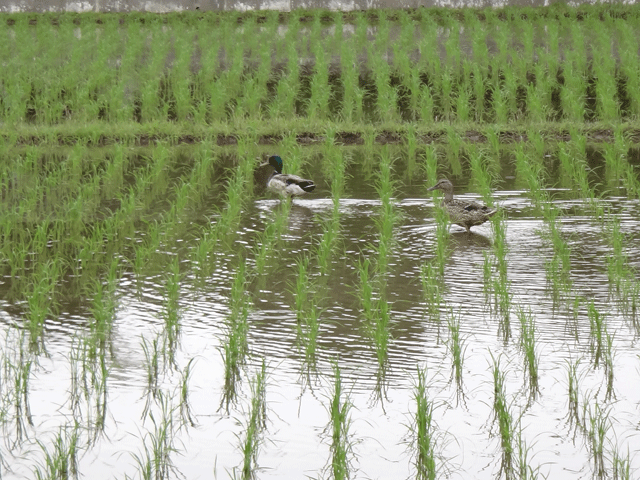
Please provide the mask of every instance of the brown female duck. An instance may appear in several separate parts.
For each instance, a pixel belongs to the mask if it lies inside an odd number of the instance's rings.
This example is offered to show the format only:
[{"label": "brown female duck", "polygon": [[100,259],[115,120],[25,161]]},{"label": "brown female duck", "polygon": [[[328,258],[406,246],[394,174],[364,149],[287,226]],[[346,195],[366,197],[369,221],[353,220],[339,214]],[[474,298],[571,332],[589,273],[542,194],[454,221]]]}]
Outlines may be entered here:
[{"label": "brown female duck", "polygon": [[456,199],[453,196],[453,185],[448,179],[442,179],[435,185],[429,188],[428,191],[438,190],[442,190],[445,195],[443,205],[453,223],[463,227],[469,232],[471,227],[485,223],[491,217],[497,212],[497,209],[492,209],[487,206],[473,201]]}]

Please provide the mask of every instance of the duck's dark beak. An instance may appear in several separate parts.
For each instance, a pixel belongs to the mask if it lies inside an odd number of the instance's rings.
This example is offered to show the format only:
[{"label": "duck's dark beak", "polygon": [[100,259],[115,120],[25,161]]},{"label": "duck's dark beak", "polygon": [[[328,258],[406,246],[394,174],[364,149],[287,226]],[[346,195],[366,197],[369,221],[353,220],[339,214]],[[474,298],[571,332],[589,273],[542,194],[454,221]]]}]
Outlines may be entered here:
[{"label": "duck's dark beak", "polygon": [[436,189],[437,189],[437,185],[435,185],[427,189],[427,191],[432,191]]}]

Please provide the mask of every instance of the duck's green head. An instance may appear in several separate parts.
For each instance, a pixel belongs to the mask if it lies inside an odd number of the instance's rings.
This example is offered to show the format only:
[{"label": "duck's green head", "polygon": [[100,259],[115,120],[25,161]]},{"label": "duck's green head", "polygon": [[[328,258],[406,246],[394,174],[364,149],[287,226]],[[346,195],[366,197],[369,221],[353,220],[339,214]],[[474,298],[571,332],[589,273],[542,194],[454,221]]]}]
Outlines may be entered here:
[{"label": "duck's green head", "polygon": [[272,166],[273,166],[277,173],[282,173],[283,166],[283,162],[280,156],[276,155],[272,155],[274,156],[269,157],[268,163]]}]

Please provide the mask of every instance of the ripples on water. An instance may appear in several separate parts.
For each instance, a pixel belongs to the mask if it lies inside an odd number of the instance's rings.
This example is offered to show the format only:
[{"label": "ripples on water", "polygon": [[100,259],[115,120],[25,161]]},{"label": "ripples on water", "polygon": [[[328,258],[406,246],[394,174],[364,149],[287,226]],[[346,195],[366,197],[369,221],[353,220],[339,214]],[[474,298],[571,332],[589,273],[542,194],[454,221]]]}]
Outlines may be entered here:
[{"label": "ripples on water", "polygon": [[[358,297],[357,261],[371,256],[378,236],[375,219],[381,206],[370,179],[358,175],[352,167],[346,195],[340,202],[340,241],[326,279],[312,268],[312,275],[323,285],[317,357],[319,375],[305,379],[297,343],[293,288],[297,259],[314,248],[323,232],[321,219],[329,217],[333,207],[327,187],[294,202],[274,261],[269,263],[264,277],[252,282],[249,342],[251,355],[246,370],[251,376],[263,357],[267,364],[267,441],[259,454],[260,478],[298,478],[322,476],[330,460],[327,405],[331,381],[331,362],[338,359],[353,408],[352,438],[357,478],[406,478],[413,473],[407,425],[411,423],[416,367],[426,366],[430,381],[429,398],[434,402],[439,461],[453,478],[495,478],[498,472],[499,440],[493,421],[492,356],[501,360],[515,417],[524,409],[528,399],[516,314],[511,315],[512,337],[507,340],[500,334],[499,314],[492,310],[484,288],[483,267],[486,254],[492,255],[493,235],[491,224],[475,227],[470,235],[451,226],[440,319],[427,316],[420,278],[421,265],[432,258],[436,235],[433,204],[421,182],[398,186],[405,196],[394,199],[399,214],[385,294],[391,309],[391,341],[383,388],[379,390],[378,367],[370,338],[365,333]],[[580,441],[574,442],[567,421],[567,362],[580,359],[581,391],[602,399],[603,369],[589,367],[589,322],[583,304],[577,315],[550,295],[545,266],[553,250],[541,232],[546,227],[523,190],[496,190],[493,196],[506,214],[508,277],[513,306],[530,310],[535,319],[540,370],[539,395],[522,417],[522,428],[533,457],[529,462],[551,478],[582,478],[590,474],[588,448]],[[250,261],[256,235],[280,210],[280,201],[259,197],[248,202],[232,250],[216,252],[217,270],[200,285],[188,272],[180,289],[181,326],[176,357],[178,371],[194,358],[189,397],[198,426],[180,431],[175,466],[187,479],[221,477],[242,462],[237,446],[249,390],[245,375],[240,402],[229,415],[220,410],[224,375],[221,351],[230,284],[240,254]],[[119,285],[112,360],[109,366],[108,417],[104,437],[80,459],[80,472],[93,479],[112,478],[130,471],[150,420],[141,421],[146,398],[146,362],[140,339],[156,339],[163,326],[164,273],[142,278],[126,272]],[[559,225],[571,249],[571,290],[595,303],[606,314],[609,332],[615,334],[615,402],[611,404],[610,417],[622,451],[638,440],[637,408],[640,397],[638,388],[637,334],[617,309],[611,295],[604,257],[608,251],[601,227],[579,198],[559,198],[554,204],[565,213]],[[69,385],[69,351],[89,313],[85,306],[61,305],[60,318],[47,324],[47,355],[41,358],[29,392],[34,425],[24,451],[57,428],[66,403]],[[602,200],[620,220],[620,228],[629,240],[626,252],[633,268],[640,269],[640,209],[636,200],[612,197]],[[458,316],[464,345],[463,396],[459,396],[452,375],[447,318]],[[2,302],[2,322],[20,322],[21,309]],[[21,478],[32,468],[18,460],[4,478]],[[162,386],[172,391],[180,380],[174,371],[162,374]],[[215,219],[212,211],[199,213]],[[462,196],[477,199],[472,191]]]}]

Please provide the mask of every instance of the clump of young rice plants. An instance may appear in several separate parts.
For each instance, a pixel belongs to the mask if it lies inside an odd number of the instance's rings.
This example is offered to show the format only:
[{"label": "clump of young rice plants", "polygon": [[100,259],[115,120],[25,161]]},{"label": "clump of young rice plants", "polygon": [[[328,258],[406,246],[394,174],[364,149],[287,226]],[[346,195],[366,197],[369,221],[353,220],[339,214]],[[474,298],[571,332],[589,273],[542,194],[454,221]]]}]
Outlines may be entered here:
[{"label": "clump of young rice plants", "polygon": [[517,315],[520,322],[520,338],[519,345],[524,357],[524,370],[527,372],[526,381],[529,391],[529,403],[533,402],[536,398],[539,391],[539,362],[536,342],[535,321],[532,313],[521,308],[518,308]]},{"label": "clump of young rice plants", "polygon": [[78,458],[80,454],[80,427],[76,422],[75,424],[59,428],[58,432],[52,442],[52,450],[44,441],[38,440],[37,442],[44,454],[43,467],[37,466],[34,471],[35,478],[39,480],[43,479],[64,478],[76,478],[78,475]]},{"label": "clump of young rice plants", "polygon": [[508,247],[506,240],[506,223],[504,219],[504,213],[499,210],[496,214],[490,218],[494,234],[493,249],[493,262],[487,253],[484,257],[484,267],[483,267],[485,287],[485,295],[492,291],[493,297],[493,304],[490,304],[500,316],[499,333],[506,342],[511,336],[511,328],[510,317],[512,301],[511,285],[508,276],[508,265],[507,261]]},{"label": "clump of young rice plants", "polygon": [[247,419],[245,425],[245,429],[243,437],[240,442],[240,448],[243,454],[243,463],[240,469],[241,471],[240,478],[243,480],[252,480],[257,478],[258,466],[258,456],[260,447],[263,441],[264,433],[266,426],[266,366],[263,359],[260,371],[257,372],[251,383],[251,393],[250,406]]},{"label": "clump of young rice plants", "polygon": [[608,333],[605,315],[598,310],[592,300],[587,307],[590,331],[589,346],[592,357],[592,362],[594,369],[604,365],[604,369],[606,380],[606,399],[611,398],[614,394],[613,388],[614,376],[614,363],[613,340],[613,335]]},{"label": "clump of young rice plants", "polygon": [[8,445],[13,446],[18,445],[27,434],[27,425],[33,425],[29,399],[29,387],[33,372],[33,367],[37,365],[35,357],[29,351],[25,332],[17,329],[8,329],[3,344],[0,350],[0,371],[2,375],[2,381],[0,385],[0,422],[7,433],[11,423],[15,423],[14,439],[10,441],[10,435],[6,436]]},{"label": "clump of young rice plants", "polygon": [[443,301],[443,279],[438,267],[433,261],[422,263],[420,273],[420,277],[422,285],[423,297],[426,303],[426,311],[430,318],[435,320],[439,319],[440,313],[440,307]]},{"label": "clump of young rice plants", "polygon": [[145,418],[150,419],[154,429],[145,433],[143,440],[143,451],[139,453],[130,453],[137,465],[140,478],[147,479],[167,479],[177,472],[171,455],[179,452],[175,444],[175,432],[176,428],[174,416],[175,409],[171,403],[171,398],[160,389],[157,396],[156,402],[160,410],[159,414],[154,415],[152,410],[145,413]]},{"label": "clump of young rice plants", "polygon": [[175,352],[180,331],[180,321],[181,317],[180,304],[180,287],[182,276],[180,269],[180,260],[176,255],[170,265],[170,271],[166,276],[164,308],[163,315],[164,320],[163,339],[165,343],[163,350],[168,356],[167,365],[173,365],[175,361]]},{"label": "clump of young rice plants", "polygon": [[28,312],[27,315],[27,326],[30,336],[30,345],[35,351],[39,351],[44,348],[44,325],[48,316],[55,311],[55,290],[62,272],[61,262],[59,257],[52,259],[39,264],[36,271],[30,280],[30,285],[27,297]]},{"label": "clump of young rice plants", "polygon": [[304,354],[304,366],[309,370],[315,370],[316,362],[316,353],[317,339],[319,331],[319,318],[320,312],[314,296],[314,286],[309,275],[309,257],[305,256],[297,261],[298,270],[296,276],[296,282],[292,292],[295,299],[295,308],[297,319],[297,335],[299,348],[303,350]]},{"label": "clump of young rice plants", "polygon": [[452,371],[451,380],[455,379],[458,397],[463,394],[462,383],[462,376],[464,361],[464,355],[466,348],[464,339],[460,335],[460,315],[454,315],[452,312],[448,319],[449,338],[447,342],[447,346],[452,359]]},{"label": "clump of young rice plants", "polygon": [[494,421],[497,426],[500,439],[501,452],[500,475],[508,479],[515,478],[516,459],[515,454],[515,441],[514,436],[515,428],[515,423],[512,414],[510,405],[506,398],[505,385],[505,381],[506,373],[500,369],[500,358],[496,359],[492,354],[493,365],[492,369],[494,386],[494,396],[493,407]]},{"label": "clump of young rice plants", "polygon": [[387,271],[388,261],[393,245],[393,230],[398,218],[398,214],[395,206],[392,200],[394,188],[394,183],[391,178],[392,166],[392,161],[390,152],[388,148],[383,148],[380,158],[379,173],[378,180],[376,183],[376,190],[381,201],[381,207],[380,214],[376,219],[379,235],[377,250],[377,270],[380,275],[384,276]]},{"label": "clump of young rice plants", "polygon": [[351,464],[353,457],[353,452],[352,448],[353,442],[350,431],[352,422],[350,412],[353,406],[347,393],[343,391],[343,386],[340,367],[336,361],[333,365],[333,380],[332,389],[328,398],[329,402],[328,411],[330,418],[329,424],[327,430],[331,436],[330,445],[331,456],[329,468],[329,477],[335,480],[346,480],[351,477]]},{"label": "clump of young rice plants", "polygon": [[291,208],[291,202],[285,201],[280,204],[279,209],[274,212],[273,219],[267,221],[263,231],[257,234],[253,249],[254,253],[255,271],[259,277],[263,277],[268,262],[273,260],[273,256],[277,251],[277,245],[285,228],[288,223],[288,215]]},{"label": "clump of young rice plants", "polygon": [[237,388],[240,377],[241,369],[245,362],[245,358],[248,353],[248,327],[249,301],[247,297],[247,274],[244,262],[240,262],[236,270],[230,292],[229,307],[229,313],[225,320],[225,337],[222,352],[225,369],[225,374],[222,404],[228,410],[230,404],[236,401],[237,394]]},{"label": "clump of young rice plants", "polygon": [[415,411],[410,428],[413,442],[414,454],[414,464],[416,471],[416,478],[422,480],[436,480],[438,469],[435,451],[436,443],[435,432],[435,428],[433,416],[434,407],[433,403],[428,396],[428,385],[426,368],[417,368],[417,384],[415,385],[413,397],[415,402]]},{"label": "clump of young rice plants", "polygon": [[592,465],[593,478],[602,479],[608,478],[608,471],[606,463],[606,454],[607,434],[611,428],[610,411],[608,408],[603,408],[596,400],[593,407],[585,403],[586,436],[585,440],[590,454]]},{"label": "clump of young rice plants", "polygon": [[543,215],[548,228],[548,234],[544,237],[550,239],[553,250],[551,259],[545,261],[545,267],[547,274],[547,282],[551,289],[555,301],[562,295],[566,296],[570,293],[571,287],[571,249],[560,229],[560,223],[557,218],[560,214],[559,210],[551,204],[547,203],[543,207]]}]

